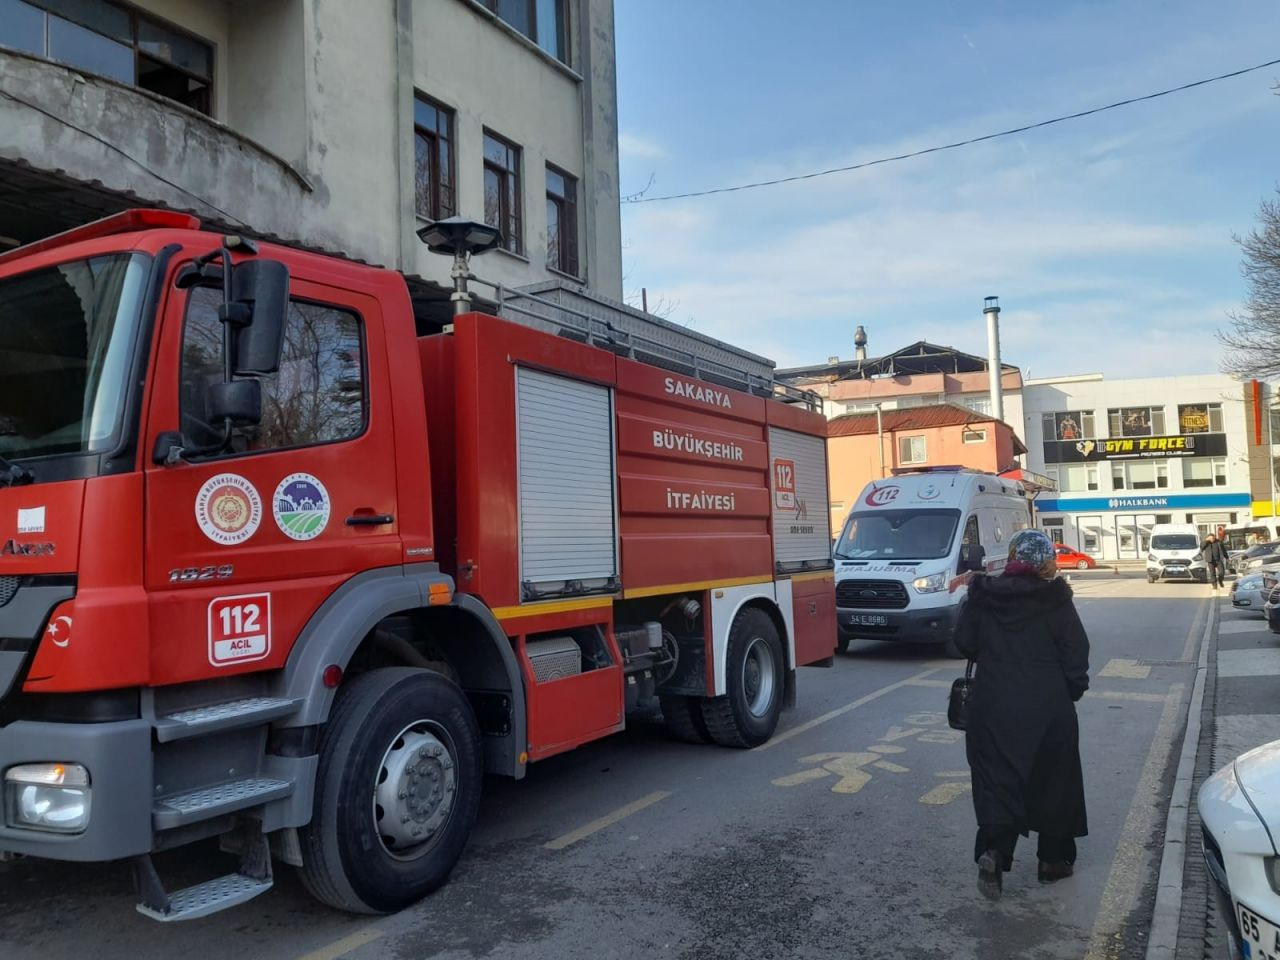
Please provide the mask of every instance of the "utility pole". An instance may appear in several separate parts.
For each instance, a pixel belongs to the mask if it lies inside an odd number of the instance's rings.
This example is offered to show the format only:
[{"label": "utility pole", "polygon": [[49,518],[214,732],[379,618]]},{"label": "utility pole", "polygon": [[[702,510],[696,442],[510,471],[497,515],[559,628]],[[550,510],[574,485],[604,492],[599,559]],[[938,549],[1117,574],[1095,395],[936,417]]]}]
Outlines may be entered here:
[{"label": "utility pole", "polygon": [[874,405],[876,411],[879,454],[880,478],[883,479],[885,475],[884,436],[883,427],[882,403],[877,401]]}]

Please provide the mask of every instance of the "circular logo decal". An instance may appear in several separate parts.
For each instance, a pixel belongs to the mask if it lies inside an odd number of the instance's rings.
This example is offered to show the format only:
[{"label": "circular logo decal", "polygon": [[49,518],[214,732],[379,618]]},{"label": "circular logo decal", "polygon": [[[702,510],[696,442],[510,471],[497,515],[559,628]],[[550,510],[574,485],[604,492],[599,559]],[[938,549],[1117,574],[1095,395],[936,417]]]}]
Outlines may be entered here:
[{"label": "circular logo decal", "polygon": [[257,491],[249,481],[236,474],[225,473],[212,477],[204,483],[197,495],[195,503],[195,513],[198,525],[208,538],[221,545],[236,545],[248,539],[257,531],[262,515],[262,503]]},{"label": "circular logo decal", "polygon": [[285,477],[277,487],[273,499],[273,514],[277,524],[284,534],[294,540],[303,541],[315,538],[326,528],[330,513],[330,500],[326,489],[319,479],[307,473],[296,473]]},{"label": "circular logo decal", "polygon": [[922,500],[932,500],[938,498],[941,492],[939,488],[931,482],[918,493],[918,498]]},{"label": "circular logo decal", "polygon": [[900,493],[900,487],[891,485],[873,489],[865,499],[866,504],[870,506],[884,506],[896,500]]}]

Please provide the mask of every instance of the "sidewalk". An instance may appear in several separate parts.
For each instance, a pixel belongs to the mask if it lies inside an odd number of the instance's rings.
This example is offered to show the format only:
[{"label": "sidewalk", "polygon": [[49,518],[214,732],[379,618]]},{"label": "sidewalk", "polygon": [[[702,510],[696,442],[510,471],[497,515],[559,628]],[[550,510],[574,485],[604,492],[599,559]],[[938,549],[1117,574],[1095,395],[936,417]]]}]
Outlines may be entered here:
[{"label": "sidewalk", "polygon": [[1194,796],[1207,776],[1245,751],[1280,738],[1280,635],[1272,634],[1260,613],[1234,609],[1228,591],[1217,591],[1212,602],[1216,605],[1217,627],[1208,638],[1200,732],[1184,846],[1182,902],[1176,949],[1176,960],[1219,960],[1227,955],[1226,940],[1217,919],[1203,864],[1199,819],[1194,806]]}]

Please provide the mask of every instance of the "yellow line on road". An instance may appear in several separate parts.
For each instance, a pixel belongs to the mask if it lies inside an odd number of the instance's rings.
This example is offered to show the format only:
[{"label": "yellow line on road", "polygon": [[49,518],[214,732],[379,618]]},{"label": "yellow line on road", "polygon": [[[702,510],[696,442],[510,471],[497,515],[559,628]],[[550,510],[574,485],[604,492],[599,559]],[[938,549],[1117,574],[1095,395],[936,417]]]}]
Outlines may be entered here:
[{"label": "yellow line on road", "polygon": [[1140,664],[1138,661],[1130,659],[1111,659],[1097,675],[1101,678],[1144,679],[1148,679],[1151,671],[1150,666]]},{"label": "yellow line on road", "polygon": [[301,956],[296,960],[337,960],[358,948],[374,941],[384,936],[383,931],[375,928],[366,928],[339,940],[331,944]]},{"label": "yellow line on road", "polygon": [[1153,855],[1145,848],[1158,822],[1160,778],[1173,743],[1183,684],[1173,684],[1166,700],[1125,821],[1102,895],[1085,960],[1103,960],[1114,954],[1114,937],[1131,911],[1140,890],[1145,864]]},{"label": "yellow line on road", "polygon": [[1091,690],[1087,692],[1085,696],[1090,699],[1121,700],[1125,701],[1158,703],[1165,702],[1171,698],[1173,694],[1162,694],[1119,691]]},{"label": "yellow line on road", "polygon": [[819,716],[772,739],[753,749],[757,751],[763,751],[774,747],[876,699],[903,687],[914,685],[938,672],[938,669],[929,669],[904,680],[896,682],[864,696],[846,705]]},{"label": "yellow line on road", "polygon": [[949,688],[953,685],[953,680],[943,679],[927,679],[923,680],[918,680],[908,681],[908,685],[914,686],[936,688]]},{"label": "yellow line on road", "polygon": [[562,850],[670,796],[670,791],[657,791],[616,810],[581,827],[546,843],[545,848],[551,850]]}]

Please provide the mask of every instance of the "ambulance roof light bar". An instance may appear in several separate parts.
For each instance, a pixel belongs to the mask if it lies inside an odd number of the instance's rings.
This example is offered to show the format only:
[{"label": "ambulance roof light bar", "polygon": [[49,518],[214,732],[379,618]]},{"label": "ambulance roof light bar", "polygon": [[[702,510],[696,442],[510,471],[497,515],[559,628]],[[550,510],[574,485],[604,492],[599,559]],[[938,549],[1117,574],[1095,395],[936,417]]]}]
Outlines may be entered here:
[{"label": "ambulance roof light bar", "polygon": [[176,229],[199,230],[202,222],[196,217],[179,212],[154,209],[130,209],[16,248],[0,254],[0,265],[41,252],[78,242],[146,229]]}]

